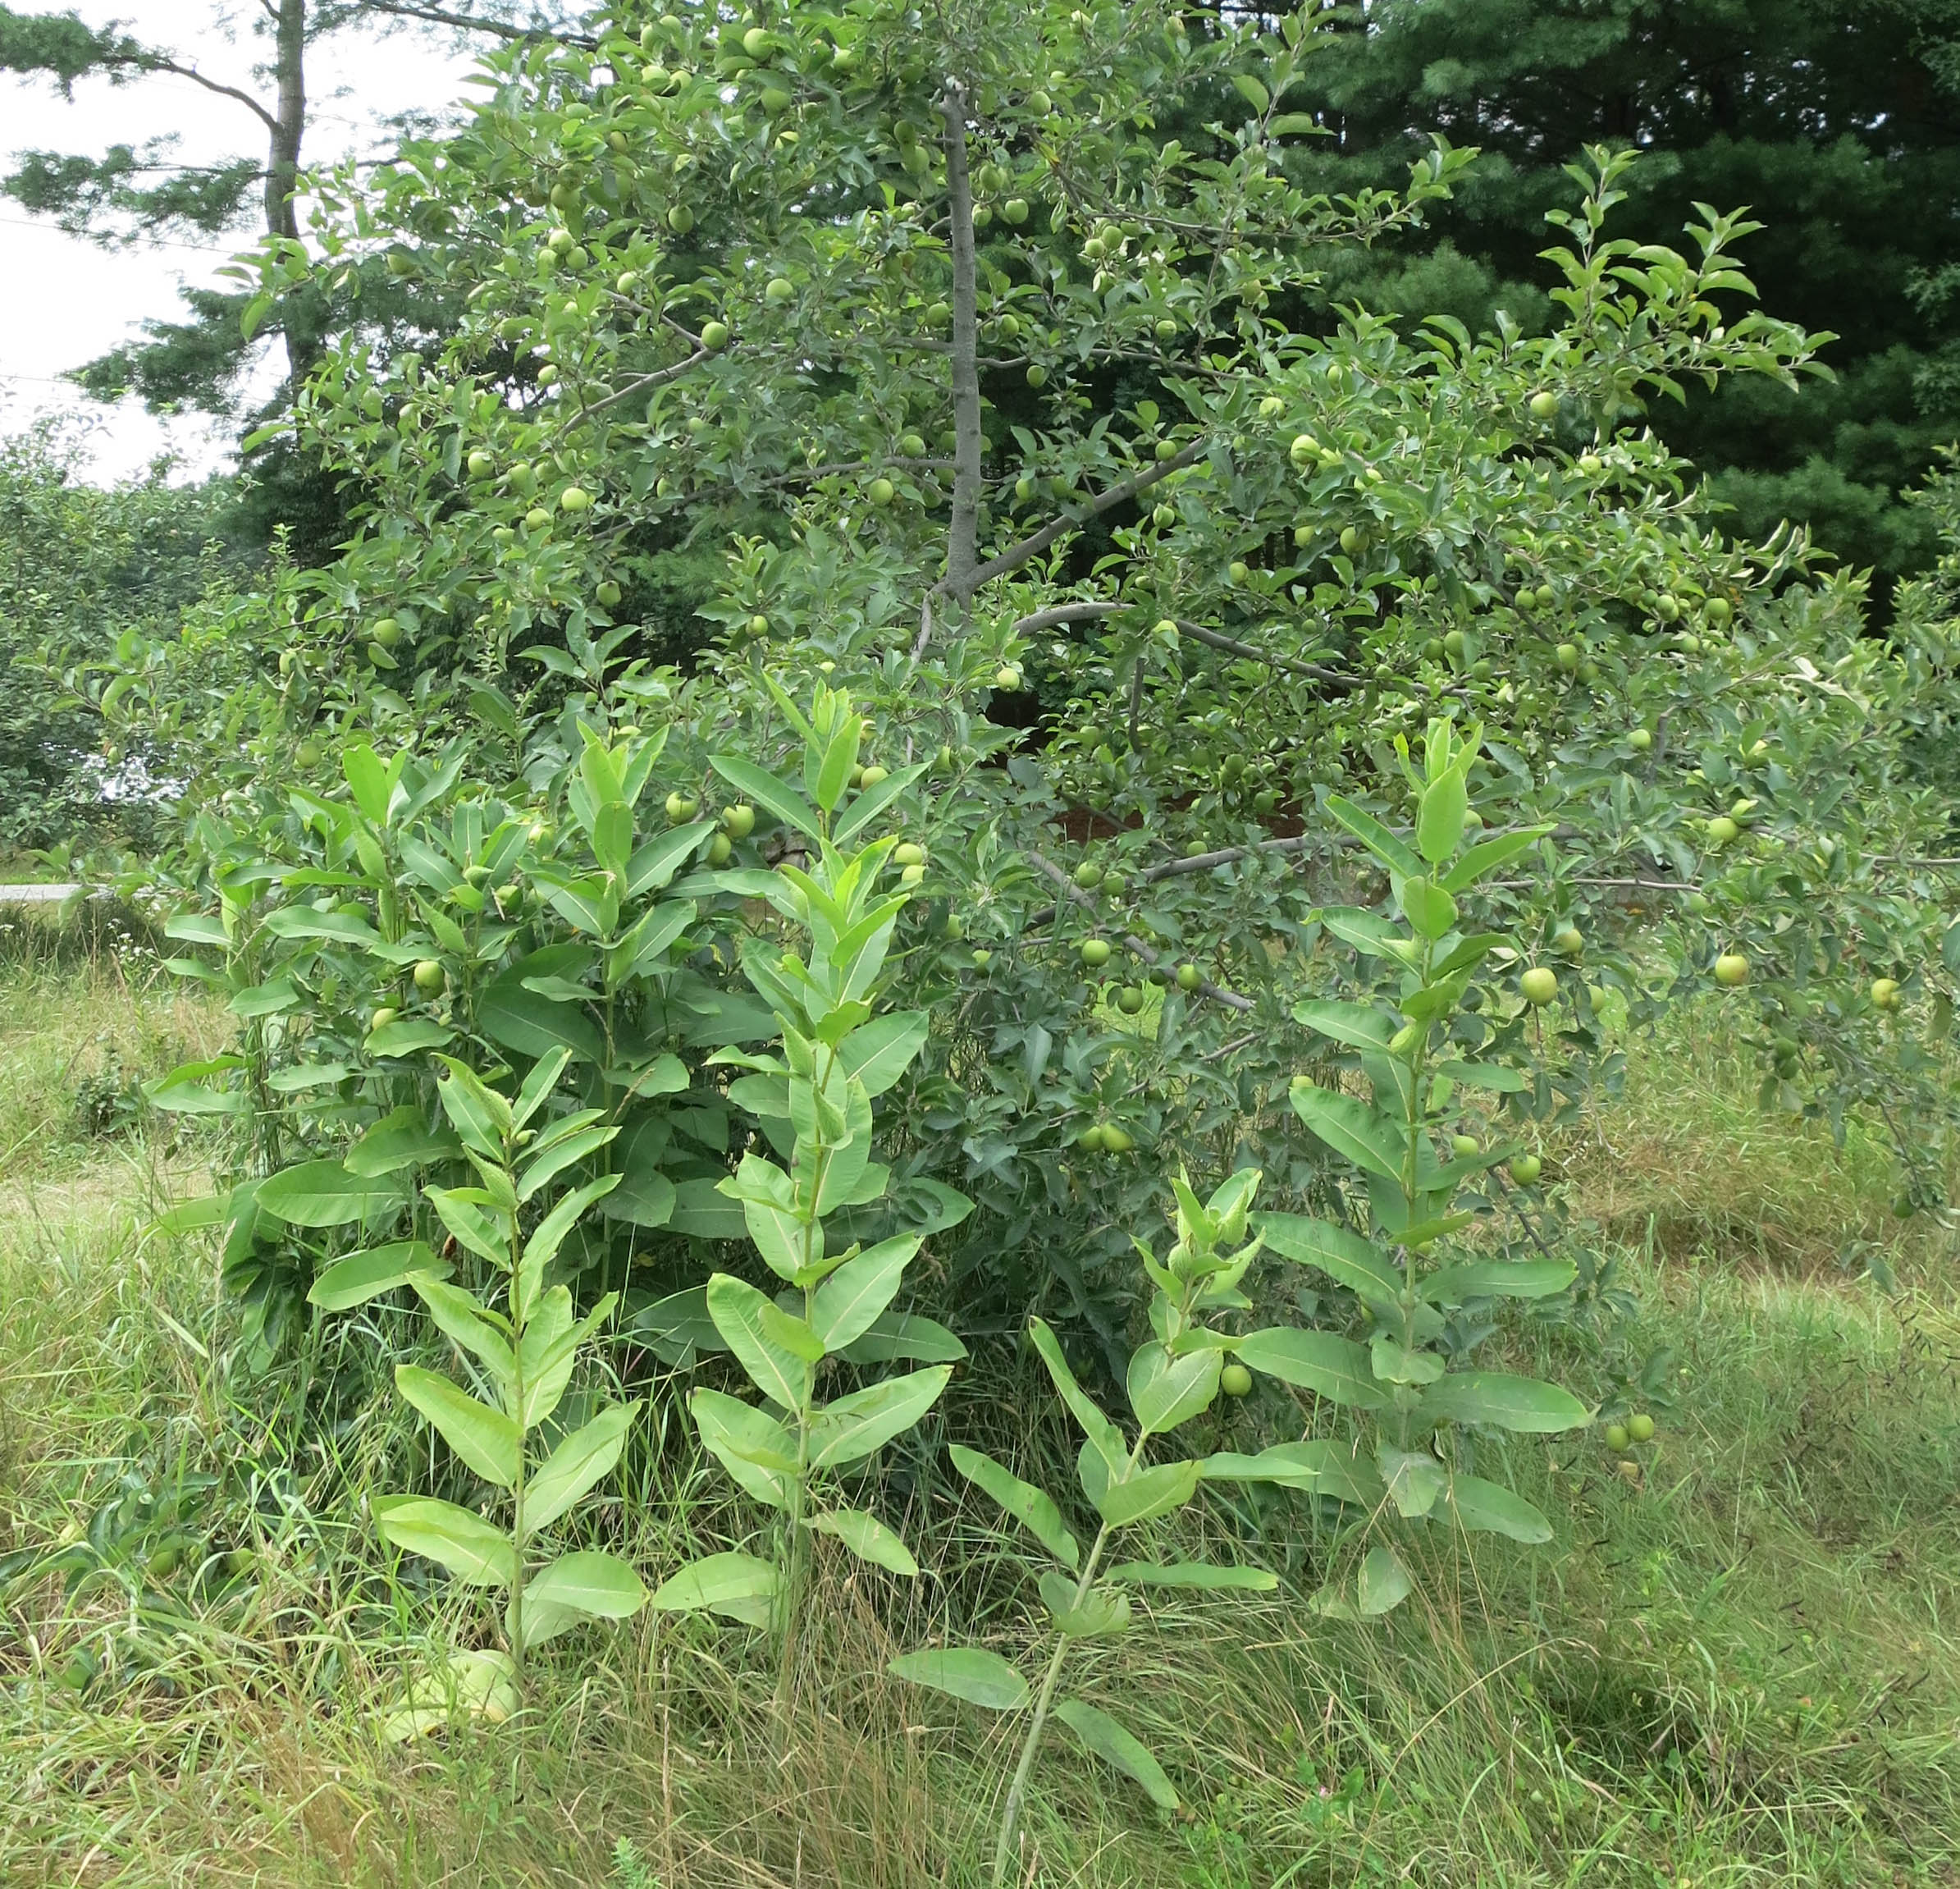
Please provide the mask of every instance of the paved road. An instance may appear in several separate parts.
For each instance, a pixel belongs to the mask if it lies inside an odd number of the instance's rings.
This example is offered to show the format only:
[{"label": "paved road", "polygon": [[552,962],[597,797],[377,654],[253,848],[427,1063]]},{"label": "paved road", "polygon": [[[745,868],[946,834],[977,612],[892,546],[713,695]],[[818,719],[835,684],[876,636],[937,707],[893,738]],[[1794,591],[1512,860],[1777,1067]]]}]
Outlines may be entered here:
[{"label": "paved road", "polygon": [[20,905],[58,902],[80,890],[79,885],[72,884],[35,884],[12,885],[0,885],[0,905]]}]

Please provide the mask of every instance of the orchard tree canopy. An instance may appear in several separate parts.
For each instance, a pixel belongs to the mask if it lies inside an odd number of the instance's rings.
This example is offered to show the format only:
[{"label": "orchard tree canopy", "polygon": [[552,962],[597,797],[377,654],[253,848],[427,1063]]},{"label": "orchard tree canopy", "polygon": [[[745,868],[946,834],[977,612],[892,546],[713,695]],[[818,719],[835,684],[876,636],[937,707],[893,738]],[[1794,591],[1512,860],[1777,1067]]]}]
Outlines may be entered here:
[{"label": "orchard tree canopy", "polygon": [[[1679,250],[1614,234],[1635,159],[1596,149],[1565,182],[1538,333],[1356,315],[1323,334],[1290,322],[1342,258],[1433,215],[1477,173],[1439,144],[1391,186],[1316,194],[1293,175],[1314,121],[1290,107],[1319,49],[1309,21],[1224,29],[1155,2],[1117,8],[796,9],[746,20],[624,10],[590,47],[515,43],[487,60],[485,101],[457,136],[412,144],[393,167],[327,181],[315,240],[269,243],[256,310],[377,265],[463,297],[460,327],[433,353],[378,345],[353,308],[297,400],[296,436],[364,495],[345,552],[170,643],[131,644],[105,698],[112,713],[182,744],[197,821],[188,874],[252,905],[267,845],[291,854],[350,743],[422,753],[415,807],[479,777],[547,835],[573,832],[582,752],[603,739],[626,768],[659,766],[679,826],[734,785],[766,818],[697,881],[717,963],[733,962],[754,869],[808,839],[807,808],[758,785],[811,739],[793,705],[816,671],[869,714],[864,818],[904,818],[931,862],[938,898],[913,902],[902,978],[942,1029],[886,1109],[906,1124],[913,1169],[971,1195],[987,1290],[1022,1297],[1056,1271],[1113,1343],[1121,1323],[1098,1295],[1151,1182],[1133,1171],[1082,1176],[1076,1141],[1107,1123],[1126,1146],[1251,1158],[1297,1189],[1316,1184],[1274,1100],[1318,1040],[1295,1021],[1339,940],[1364,940],[1381,887],[1353,856],[1414,808],[1405,752],[1436,716],[1480,722],[1469,784],[1519,874],[1479,885],[1486,922],[1524,940],[1594,931],[1557,1073],[1501,1105],[1551,1116],[1613,1074],[1586,995],[1618,983],[1638,1015],[1664,1001],[1611,942],[1652,907],[1689,894],[1683,979],[1744,943],[1761,956],[1756,1001],[1816,1059],[1774,1063],[1771,1094],[1821,1114],[1922,1075],[1849,995],[1871,955],[1937,969],[1941,911],[1895,876],[1946,830],[1951,809],[1901,752],[1900,698],[1952,659],[1935,624],[1907,661],[1867,640],[1844,588],[1812,583],[1800,531],[1738,543],[1720,533],[1706,492],[1641,420],[1656,397],[1742,381],[1793,388],[1816,364],[1801,329],[1746,305],[1748,220],[1698,209]],[[542,851],[525,869],[583,912],[629,830],[593,866]],[[1460,1026],[1470,1046],[1527,1028],[1516,999]],[[1389,901],[1405,901],[1422,862],[1390,848]],[[336,842],[292,871],[350,871]],[[551,1002],[586,1001],[555,972]]]},{"label": "orchard tree canopy", "polygon": [[1796,519],[1851,568],[1875,565],[1884,579],[1926,565],[1933,542],[1924,517],[1899,497],[1960,429],[1960,305],[1953,298],[1960,251],[1948,208],[1960,198],[1960,24],[1947,0],[1383,0],[1363,10],[1332,11],[1300,95],[1333,137],[1310,148],[1304,173],[1317,187],[1344,190],[1388,181],[1437,131],[1488,153],[1474,182],[1433,219],[1423,245],[1388,244],[1331,273],[1326,295],[1416,318],[1444,309],[1478,326],[1501,306],[1534,331],[1554,318],[1537,277],[1542,215],[1564,199],[1563,167],[1595,141],[1635,147],[1648,155],[1631,178],[1623,227],[1638,238],[1665,242],[1697,201],[1744,207],[1766,226],[1748,248],[1748,272],[1767,309],[1834,340],[1820,352],[1837,377],[1793,395],[1763,380],[1733,383],[1654,416],[1669,443],[1710,472],[1745,537]]}]

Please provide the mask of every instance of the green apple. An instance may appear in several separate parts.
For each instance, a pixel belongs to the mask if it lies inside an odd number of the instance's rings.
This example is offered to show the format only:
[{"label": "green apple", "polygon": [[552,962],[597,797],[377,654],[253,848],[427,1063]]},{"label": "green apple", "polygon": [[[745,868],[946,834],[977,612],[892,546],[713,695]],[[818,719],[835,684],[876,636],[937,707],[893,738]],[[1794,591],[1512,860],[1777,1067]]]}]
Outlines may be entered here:
[{"label": "green apple", "polygon": [[446,972],[441,962],[433,959],[424,959],[417,963],[413,972],[413,981],[416,989],[427,997],[440,995],[446,986]]},{"label": "green apple", "polygon": [[665,800],[665,810],[670,823],[677,826],[688,822],[694,818],[698,807],[697,798],[677,790],[669,793]]},{"label": "green apple", "polygon": [[718,352],[727,347],[730,336],[730,332],[726,323],[715,318],[705,323],[701,330],[700,337],[702,346],[710,352]]},{"label": "green apple", "polygon": [[764,289],[765,300],[767,304],[778,306],[788,303],[795,297],[794,285],[787,277],[777,277],[770,280]]},{"label": "green apple", "polygon": [[1112,955],[1112,947],[1107,940],[1099,938],[1091,938],[1083,941],[1080,948],[1080,955],[1084,964],[1091,969],[1099,969],[1108,963]]},{"label": "green apple", "polygon": [[1557,995],[1557,981],[1556,973],[1549,967],[1534,967],[1525,970],[1519,980],[1520,991],[1528,1003],[1535,1006],[1543,1006],[1554,1001]]},{"label": "green apple", "polygon": [[915,842],[905,842],[896,847],[891,856],[893,862],[902,867],[921,865],[925,862],[926,855],[924,848]]},{"label": "green apple", "polygon": [[1748,979],[1750,967],[1748,958],[1739,952],[1730,952],[1717,956],[1713,967],[1713,976],[1718,983],[1731,988],[1741,986]]},{"label": "green apple", "polygon": [[1530,398],[1529,409],[1532,417],[1542,422],[1549,421],[1557,415],[1560,405],[1559,399],[1556,394],[1547,390],[1537,392]]},{"label": "green apple", "polygon": [[866,491],[866,495],[870,503],[875,507],[882,509],[891,505],[896,496],[896,487],[889,478],[879,475],[871,481]]},{"label": "green apple", "polygon": [[1221,1390],[1227,1395],[1237,1399],[1248,1395],[1253,1387],[1252,1374],[1248,1368],[1236,1360],[1227,1364],[1222,1370],[1219,1380]]},{"label": "green apple", "polygon": [[1524,1186],[1532,1185],[1538,1180],[1542,1173],[1542,1160],[1537,1155],[1524,1155],[1515,1158],[1508,1164],[1508,1171],[1514,1182]]}]

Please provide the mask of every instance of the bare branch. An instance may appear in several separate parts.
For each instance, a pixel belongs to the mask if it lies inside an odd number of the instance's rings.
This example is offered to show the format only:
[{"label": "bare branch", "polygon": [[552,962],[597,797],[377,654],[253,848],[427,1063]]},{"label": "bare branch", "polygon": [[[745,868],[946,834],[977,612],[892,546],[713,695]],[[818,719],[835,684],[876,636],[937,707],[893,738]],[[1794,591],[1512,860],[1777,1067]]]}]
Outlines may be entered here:
[{"label": "bare branch", "polygon": [[592,37],[538,25],[525,26],[455,12],[436,7],[414,3],[414,0],[362,0],[366,11],[463,30],[482,31],[512,42],[548,39],[555,43],[590,49],[596,47],[599,42]]},{"label": "bare branch", "polygon": [[964,600],[977,588],[973,577],[978,565],[978,519],[981,493],[983,437],[978,375],[977,277],[966,148],[966,91],[957,80],[948,77],[941,101],[950,210],[953,275],[953,325],[951,359],[955,441],[955,472],[943,594]]},{"label": "bare branch", "polygon": [[712,351],[701,345],[690,355],[669,367],[635,377],[610,395],[582,408],[567,425],[590,418],[653,387],[670,382],[711,358]]},{"label": "bare branch", "polygon": [[275,137],[280,134],[281,128],[276,116],[247,92],[212,79],[200,73],[194,66],[186,66],[167,55],[148,55],[144,62],[148,69],[169,73],[188,80],[207,90],[242,103],[253,112]]},{"label": "bare branch", "polygon": [[[1029,855],[1039,869],[1072,902],[1094,911],[1094,901],[1076,886],[1062,870],[1037,852]],[[1253,1011],[1257,1007],[1252,999],[1202,979],[1195,991],[1228,1009],[1242,1013]],[[1163,957],[1140,939],[1125,933],[1122,943],[1132,954],[1153,969],[1163,967]]]},{"label": "bare branch", "polygon": [[1172,473],[1196,463],[1208,451],[1209,440],[1200,437],[1171,458],[1149,467],[1071,511],[1061,515],[1027,537],[971,570],[965,584],[956,590],[948,578],[935,588],[940,593],[968,597],[987,583],[1018,569],[1071,530],[1076,529],[1092,519],[1131,500]]},{"label": "bare branch", "polygon": [[[1298,659],[1275,654],[1218,633],[1189,620],[1173,619],[1180,633],[1223,652],[1297,673],[1350,693],[1363,687],[1361,679],[1350,674]],[[1124,606],[1114,602],[1088,601],[1053,606],[1017,620],[1011,627],[1012,634],[1026,634],[1070,622],[1094,620],[1117,613]]]},{"label": "bare branch", "polygon": [[1224,635],[1186,619],[1175,619],[1179,633],[1222,652],[1301,675],[1350,693],[1364,687],[1361,679],[1349,674],[1295,658],[1277,655]]}]

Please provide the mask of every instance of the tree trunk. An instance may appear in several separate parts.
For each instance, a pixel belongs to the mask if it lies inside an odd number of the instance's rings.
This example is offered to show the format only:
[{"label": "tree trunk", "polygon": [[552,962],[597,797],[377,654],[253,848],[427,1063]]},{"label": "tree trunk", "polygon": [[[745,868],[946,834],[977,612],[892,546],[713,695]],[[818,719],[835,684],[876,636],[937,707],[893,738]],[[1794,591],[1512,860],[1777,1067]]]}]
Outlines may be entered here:
[{"label": "tree trunk", "polygon": [[[266,226],[270,236],[299,240],[295,199],[306,107],[304,75],[307,0],[277,0],[275,68],[277,94],[265,192]],[[288,297],[281,325],[291,380],[295,388],[318,354],[318,343],[305,317],[303,296]]]},{"label": "tree trunk", "polygon": [[940,588],[963,610],[978,561],[978,516],[982,483],[982,414],[978,382],[977,287],[971,199],[966,156],[966,93],[957,80],[948,77],[941,101],[950,213],[953,274],[952,386],[956,439],[954,480],[945,572]]}]

